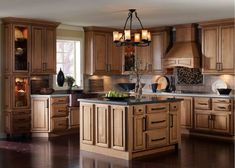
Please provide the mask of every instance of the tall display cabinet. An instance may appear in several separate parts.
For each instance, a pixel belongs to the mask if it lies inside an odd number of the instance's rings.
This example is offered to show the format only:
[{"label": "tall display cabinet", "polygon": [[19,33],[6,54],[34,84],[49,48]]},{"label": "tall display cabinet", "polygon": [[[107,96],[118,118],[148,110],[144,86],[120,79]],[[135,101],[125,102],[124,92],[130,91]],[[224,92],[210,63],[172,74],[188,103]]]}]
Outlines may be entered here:
[{"label": "tall display cabinet", "polygon": [[[8,136],[11,136],[15,134],[29,134],[30,132],[31,115],[30,96],[30,77],[37,75],[48,75],[56,73],[56,28],[59,24],[55,22],[42,21],[27,19],[8,17],[10,18],[3,18],[3,59],[2,63],[3,77],[3,92],[2,96],[3,104],[3,109],[5,121],[5,131]],[[34,31],[36,27],[40,27],[40,31]]]}]

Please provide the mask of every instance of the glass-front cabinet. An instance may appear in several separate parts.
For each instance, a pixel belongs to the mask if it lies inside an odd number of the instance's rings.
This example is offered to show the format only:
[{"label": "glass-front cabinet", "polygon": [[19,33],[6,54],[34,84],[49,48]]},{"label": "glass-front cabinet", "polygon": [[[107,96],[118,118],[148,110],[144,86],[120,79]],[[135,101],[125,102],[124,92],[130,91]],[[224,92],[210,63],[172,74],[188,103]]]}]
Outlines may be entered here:
[{"label": "glass-front cabinet", "polygon": [[29,78],[27,77],[22,77],[16,76],[18,77],[13,77],[14,94],[13,99],[13,107],[16,108],[27,108],[31,107],[28,105],[30,105],[29,98]]},{"label": "glass-front cabinet", "polygon": [[24,25],[13,25],[14,29],[13,34],[14,34],[13,38],[14,42],[13,55],[13,71],[16,72],[27,72],[29,71],[29,67],[30,49],[30,26]]}]

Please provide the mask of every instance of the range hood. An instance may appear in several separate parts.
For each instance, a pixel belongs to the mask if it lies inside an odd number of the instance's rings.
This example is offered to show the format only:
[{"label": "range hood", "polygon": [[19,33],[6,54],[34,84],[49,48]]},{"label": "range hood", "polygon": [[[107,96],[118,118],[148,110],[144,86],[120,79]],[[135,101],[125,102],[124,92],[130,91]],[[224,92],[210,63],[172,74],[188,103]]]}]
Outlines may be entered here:
[{"label": "range hood", "polygon": [[163,60],[163,64],[165,68],[171,68],[179,66],[183,67],[194,68],[200,68],[200,55],[199,48],[196,41],[196,25],[194,24],[186,24],[182,25],[178,25],[174,27],[176,32],[176,39],[172,47],[166,55]]}]

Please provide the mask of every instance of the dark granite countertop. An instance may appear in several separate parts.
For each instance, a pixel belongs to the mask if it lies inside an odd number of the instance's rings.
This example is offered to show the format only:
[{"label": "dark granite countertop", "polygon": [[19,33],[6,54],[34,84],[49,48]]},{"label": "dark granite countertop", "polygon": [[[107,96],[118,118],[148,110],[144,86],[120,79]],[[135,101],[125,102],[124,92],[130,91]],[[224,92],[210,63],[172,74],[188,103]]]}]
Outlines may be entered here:
[{"label": "dark granite countertop", "polygon": [[122,105],[131,105],[146,104],[159,103],[168,102],[172,102],[181,101],[184,99],[172,98],[165,98],[153,97],[149,97],[138,99],[134,98],[136,97],[133,97],[122,100],[112,100],[105,98],[94,98],[82,99],[78,99],[78,101],[83,102],[92,103],[101,104],[105,104]]}]

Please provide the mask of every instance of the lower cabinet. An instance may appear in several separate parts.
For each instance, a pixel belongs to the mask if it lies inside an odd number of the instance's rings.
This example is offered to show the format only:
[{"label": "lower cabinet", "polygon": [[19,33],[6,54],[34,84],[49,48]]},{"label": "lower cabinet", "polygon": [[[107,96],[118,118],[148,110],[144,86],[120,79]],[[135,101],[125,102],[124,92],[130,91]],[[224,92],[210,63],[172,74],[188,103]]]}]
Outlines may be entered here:
[{"label": "lower cabinet", "polygon": [[50,132],[51,133],[59,133],[64,132],[68,130],[69,123],[68,122],[68,96],[64,96],[52,97],[49,95],[32,95],[31,98],[31,109],[32,113],[31,122],[31,131],[33,134],[33,136],[42,136],[42,133],[44,133],[43,137],[44,136],[49,137]]},{"label": "lower cabinet", "polygon": [[85,144],[94,144],[94,108],[93,104],[81,104],[80,109],[80,115],[81,113],[80,120],[80,125],[81,123],[80,130],[80,141]]},{"label": "lower cabinet", "polygon": [[78,128],[79,126],[79,119],[80,121],[79,116],[80,118],[79,113],[79,107],[69,107],[69,126],[70,130],[72,128]]},{"label": "lower cabinet", "polygon": [[107,105],[96,105],[95,108],[95,140],[95,144],[98,146],[105,147],[109,147],[110,145],[109,139],[110,125],[110,119],[109,106]]},{"label": "lower cabinet", "polygon": [[127,116],[126,111],[127,111],[125,106],[112,105],[111,108],[111,148],[118,150],[126,151],[126,144],[127,138],[126,140],[127,122],[126,123]]},{"label": "lower cabinet", "polygon": [[81,150],[86,150],[92,152],[97,152],[106,155],[127,159],[147,155],[147,154],[157,152],[158,148],[162,150],[166,150],[176,148],[176,144],[180,143],[179,121],[180,121],[178,113],[180,112],[180,102],[172,103],[141,104],[133,105],[124,105],[102,104],[97,103],[95,104],[87,102],[80,102],[80,136],[81,142],[80,144]]}]

